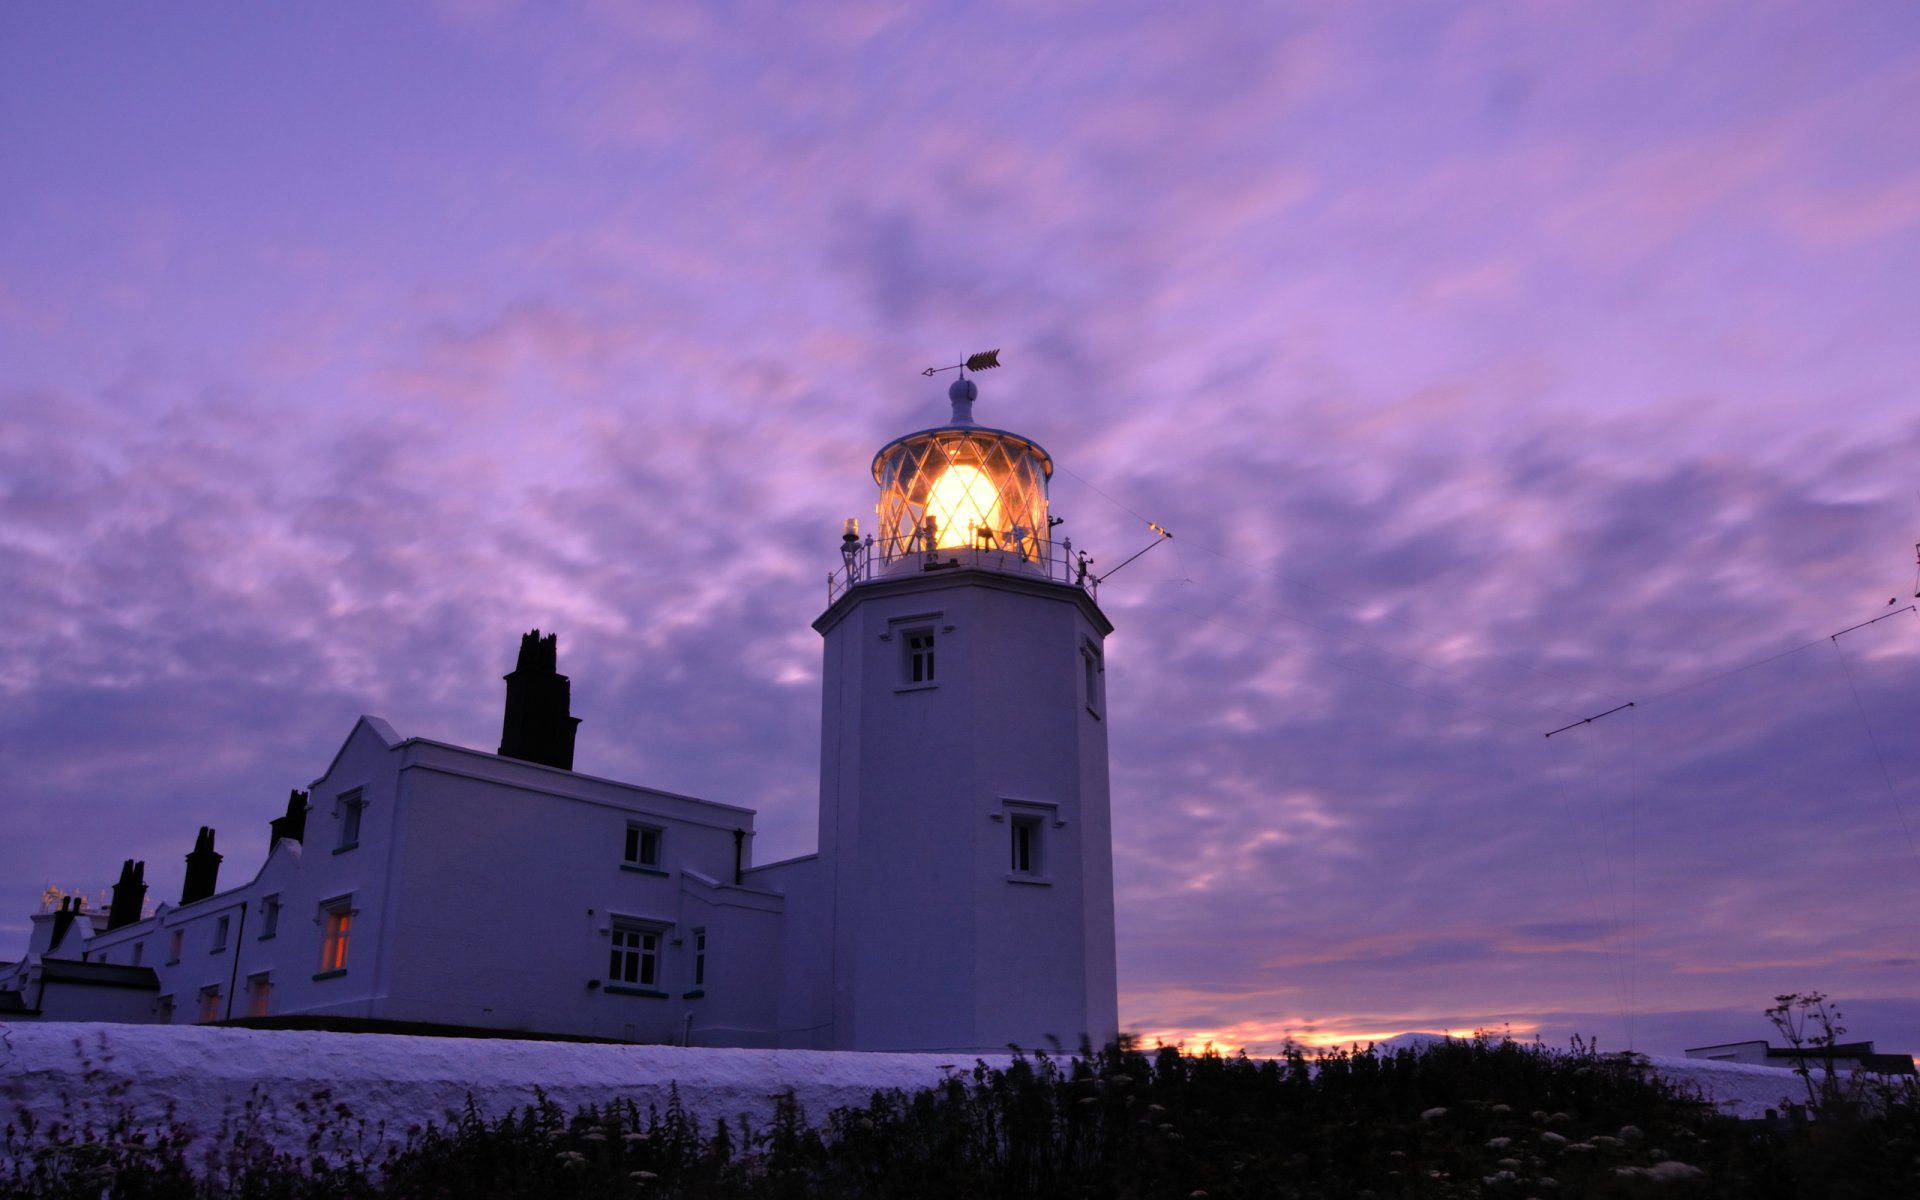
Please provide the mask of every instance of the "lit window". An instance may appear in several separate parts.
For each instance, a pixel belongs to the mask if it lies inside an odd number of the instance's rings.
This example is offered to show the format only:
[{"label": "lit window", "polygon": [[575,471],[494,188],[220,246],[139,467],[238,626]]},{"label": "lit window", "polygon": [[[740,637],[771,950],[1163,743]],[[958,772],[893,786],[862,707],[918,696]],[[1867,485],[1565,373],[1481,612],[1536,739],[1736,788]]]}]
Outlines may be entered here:
[{"label": "lit window", "polygon": [[343,851],[356,847],[359,841],[365,804],[361,790],[355,789],[342,795],[337,809],[339,817],[339,836],[337,849]]},{"label": "lit window", "polygon": [[249,999],[249,1017],[264,1017],[268,1015],[270,994],[272,989],[269,973],[260,973],[249,977],[248,985]]},{"label": "lit window", "polygon": [[930,629],[909,630],[905,637],[906,665],[906,682],[911,683],[933,682],[935,678],[935,645],[934,632]]},{"label": "lit window", "polygon": [[226,949],[230,927],[230,916],[220,916],[216,922],[213,943],[210,949],[210,953],[218,953]]},{"label": "lit window", "polygon": [[663,832],[660,828],[641,824],[629,824],[626,831],[624,860],[628,865],[660,867]]},{"label": "lit window", "polygon": [[695,988],[704,988],[707,937],[705,929],[695,929],[693,933],[694,954],[693,965],[693,984]]},{"label": "lit window", "polygon": [[617,926],[611,931],[612,943],[609,977],[613,983],[651,987],[658,984],[660,932],[656,930],[627,926]]},{"label": "lit window", "polygon": [[221,1016],[221,995],[218,985],[201,988],[199,995],[200,1000],[199,1023],[206,1024],[218,1021]]},{"label": "lit window", "polygon": [[262,898],[261,905],[262,931],[259,936],[262,940],[272,938],[276,936],[281,907],[280,897],[275,894]]},{"label": "lit window", "polygon": [[168,962],[170,964],[178,963],[182,952],[184,939],[184,929],[175,929],[170,932]]},{"label": "lit window", "polygon": [[322,905],[323,942],[320,972],[327,973],[344,971],[347,967],[350,936],[354,913],[351,904],[351,897],[344,897]]}]

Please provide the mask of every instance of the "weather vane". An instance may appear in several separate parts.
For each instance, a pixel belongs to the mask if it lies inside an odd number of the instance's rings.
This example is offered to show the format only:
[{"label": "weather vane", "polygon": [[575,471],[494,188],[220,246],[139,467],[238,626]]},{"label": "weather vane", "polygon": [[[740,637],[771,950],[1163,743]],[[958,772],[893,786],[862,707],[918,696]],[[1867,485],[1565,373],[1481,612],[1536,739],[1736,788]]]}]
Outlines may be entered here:
[{"label": "weather vane", "polygon": [[949,370],[972,371],[977,372],[1001,366],[998,360],[999,348],[972,354],[961,363],[940,367],[930,367],[923,370],[922,374],[930,377],[942,371]]}]

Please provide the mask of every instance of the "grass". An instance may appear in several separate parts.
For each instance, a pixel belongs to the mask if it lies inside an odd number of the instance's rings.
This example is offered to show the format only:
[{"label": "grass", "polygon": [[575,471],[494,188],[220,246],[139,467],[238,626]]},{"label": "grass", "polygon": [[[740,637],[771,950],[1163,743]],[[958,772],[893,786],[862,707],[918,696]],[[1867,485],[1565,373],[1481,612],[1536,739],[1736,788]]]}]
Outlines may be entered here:
[{"label": "grass", "polygon": [[664,1110],[625,1104],[568,1112],[547,1100],[491,1118],[472,1099],[459,1122],[414,1130],[403,1149],[371,1153],[367,1127],[324,1092],[301,1102],[314,1131],[301,1153],[272,1150],[253,1130],[261,1097],[208,1140],[170,1124],[146,1131],[90,1115],[41,1128],[22,1117],[6,1126],[0,1154],[0,1194],[39,1197],[438,1197],[959,1198],[1494,1197],[1831,1197],[1920,1195],[1920,1122],[1910,1091],[1825,1120],[1768,1127],[1723,1117],[1699,1097],[1649,1074],[1633,1056],[1601,1054],[1578,1041],[1566,1052],[1483,1036],[1408,1049],[1291,1053],[1273,1060],[1119,1046],[1070,1058],[1020,1057],[1003,1069],[978,1065],[922,1092],[878,1092],[864,1107],[838,1109],[814,1122],[788,1094],[766,1126],[703,1122],[672,1094]]}]

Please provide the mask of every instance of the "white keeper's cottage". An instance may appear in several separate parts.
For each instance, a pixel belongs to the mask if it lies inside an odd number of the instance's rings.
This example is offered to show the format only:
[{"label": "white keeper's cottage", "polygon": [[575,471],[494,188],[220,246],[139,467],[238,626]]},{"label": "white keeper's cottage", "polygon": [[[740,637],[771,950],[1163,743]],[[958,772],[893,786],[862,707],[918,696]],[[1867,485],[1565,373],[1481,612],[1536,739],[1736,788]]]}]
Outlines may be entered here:
[{"label": "white keeper's cottage", "polygon": [[865,537],[848,521],[827,608],[813,624],[825,641],[818,853],[768,865],[752,863],[753,810],[572,772],[575,726],[553,636],[526,635],[507,685],[503,739],[497,754],[402,736],[378,717],[361,717],[323,773],[272,822],[272,851],[251,880],[220,891],[213,830],[201,829],[179,899],[143,917],[144,863],[125,862],[106,914],[68,905],[35,917],[26,956],[0,966],[0,1021],[238,1022],[349,1027],[463,1026],[691,1045],[973,1052],[1109,1041],[1118,1032],[1103,642],[1110,630],[1084,562],[1051,536],[1048,453],[1025,437],[973,423],[974,382],[963,377],[950,388],[950,423],[897,438],[874,457],[878,526]]}]

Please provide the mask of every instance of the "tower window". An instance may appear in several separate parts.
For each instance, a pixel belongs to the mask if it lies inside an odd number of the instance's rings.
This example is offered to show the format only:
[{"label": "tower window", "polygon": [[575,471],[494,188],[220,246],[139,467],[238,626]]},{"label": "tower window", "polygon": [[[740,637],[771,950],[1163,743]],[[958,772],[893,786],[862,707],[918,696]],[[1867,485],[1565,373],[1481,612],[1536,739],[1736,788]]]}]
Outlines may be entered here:
[{"label": "tower window", "polygon": [[1010,814],[1008,823],[1010,834],[1010,872],[1016,876],[1044,876],[1043,836],[1045,822],[1038,814]]},{"label": "tower window", "polygon": [[907,631],[905,638],[906,666],[906,682],[911,683],[933,682],[936,678],[935,661],[935,632],[929,628]]},{"label": "tower window", "polygon": [[1104,706],[1104,668],[1100,651],[1090,641],[1083,643],[1081,653],[1083,670],[1084,702],[1090,713],[1097,717],[1102,713]]}]

